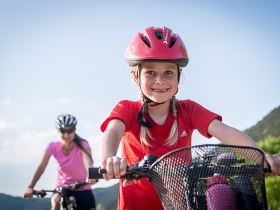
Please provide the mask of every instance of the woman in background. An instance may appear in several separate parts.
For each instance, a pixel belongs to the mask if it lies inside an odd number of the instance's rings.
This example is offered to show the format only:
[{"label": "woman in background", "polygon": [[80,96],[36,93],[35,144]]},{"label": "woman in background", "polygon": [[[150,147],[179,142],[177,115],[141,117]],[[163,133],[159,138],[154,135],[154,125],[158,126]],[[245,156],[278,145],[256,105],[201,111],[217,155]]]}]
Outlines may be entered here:
[{"label": "woman in background", "polygon": [[[83,139],[76,134],[76,128],[77,122],[76,118],[72,115],[68,114],[62,114],[57,117],[55,124],[58,131],[60,139],[49,143],[44,153],[41,161],[25,193],[24,192],[24,197],[28,198],[32,198],[33,189],[40,178],[44,172],[48,164],[50,157],[52,156],[56,159],[57,163],[57,172],[56,187],[66,187],[77,182],[82,182],[87,180],[87,173],[88,167],[92,165],[93,161],[91,153],[91,149],[87,141]],[[86,210],[95,209],[95,199],[90,185],[97,183],[93,179],[89,184],[85,186],[78,190],[72,191],[69,192],[69,195],[75,197],[77,204],[80,210]],[[59,210],[60,206],[61,196],[56,192],[51,199],[51,210]]]}]

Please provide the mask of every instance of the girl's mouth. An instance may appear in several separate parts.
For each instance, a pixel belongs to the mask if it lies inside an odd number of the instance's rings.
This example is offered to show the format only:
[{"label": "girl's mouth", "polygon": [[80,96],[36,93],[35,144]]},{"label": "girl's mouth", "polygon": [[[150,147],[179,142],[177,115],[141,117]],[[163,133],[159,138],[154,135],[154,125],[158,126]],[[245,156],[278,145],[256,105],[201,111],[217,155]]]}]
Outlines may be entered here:
[{"label": "girl's mouth", "polygon": [[153,91],[159,93],[164,93],[168,91],[168,88],[164,89],[156,89],[152,88]]}]

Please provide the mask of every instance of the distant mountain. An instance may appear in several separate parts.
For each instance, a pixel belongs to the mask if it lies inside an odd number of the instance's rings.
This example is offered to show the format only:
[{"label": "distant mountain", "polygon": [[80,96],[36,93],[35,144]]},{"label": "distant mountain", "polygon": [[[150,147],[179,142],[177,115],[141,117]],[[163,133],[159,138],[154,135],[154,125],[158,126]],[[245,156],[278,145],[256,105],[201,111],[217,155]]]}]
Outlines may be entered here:
[{"label": "distant mountain", "polygon": [[[0,209],[3,210],[50,210],[50,198],[41,198],[25,199],[0,193]],[[99,188],[93,189],[93,192],[95,196],[96,202],[98,204],[102,204],[105,208],[107,210],[115,210],[117,209],[118,189],[118,184],[105,188]]]},{"label": "distant mountain", "polygon": [[50,203],[49,199],[46,198],[42,199],[29,199],[31,200],[24,199],[20,197],[16,197],[0,193],[0,209],[5,210],[49,210],[50,208]]},{"label": "distant mountain", "polygon": [[264,139],[265,136],[271,135],[276,137],[280,136],[280,106],[274,109],[260,121],[255,125],[250,128],[245,130],[244,132],[257,142]]}]

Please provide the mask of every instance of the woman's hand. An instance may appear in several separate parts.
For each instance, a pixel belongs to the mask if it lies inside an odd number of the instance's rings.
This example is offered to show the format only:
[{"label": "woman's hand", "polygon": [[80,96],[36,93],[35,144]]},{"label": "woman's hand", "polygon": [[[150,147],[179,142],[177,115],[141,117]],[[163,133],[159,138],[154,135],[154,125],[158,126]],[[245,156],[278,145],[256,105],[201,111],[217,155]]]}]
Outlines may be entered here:
[{"label": "woman's hand", "polygon": [[269,176],[275,176],[280,175],[280,155],[278,154],[269,155],[271,154],[265,154],[265,164],[269,165],[271,169],[271,172],[266,175],[266,177]]},{"label": "woman's hand", "polygon": [[23,197],[26,198],[30,199],[33,198],[33,188],[30,187],[29,186],[25,192]]}]

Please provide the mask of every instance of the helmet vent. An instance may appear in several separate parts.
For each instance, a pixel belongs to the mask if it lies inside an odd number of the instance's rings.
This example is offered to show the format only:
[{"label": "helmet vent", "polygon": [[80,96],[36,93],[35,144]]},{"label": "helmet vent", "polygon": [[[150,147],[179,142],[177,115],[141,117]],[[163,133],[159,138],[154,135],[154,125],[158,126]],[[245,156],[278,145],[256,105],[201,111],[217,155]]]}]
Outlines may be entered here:
[{"label": "helmet vent", "polygon": [[169,47],[170,49],[176,42],[176,38],[172,37],[170,42]]},{"label": "helmet vent", "polygon": [[150,43],[146,37],[142,37],[143,42],[150,48],[151,47]]},{"label": "helmet vent", "polygon": [[156,31],[154,32],[156,37],[157,37],[157,39],[161,40],[163,37],[163,33],[160,31]]}]

